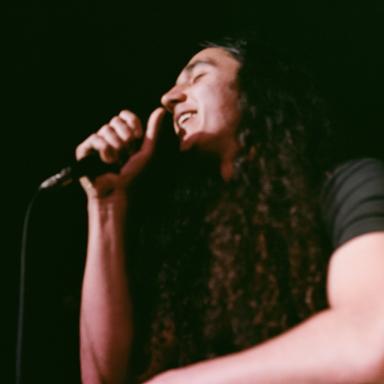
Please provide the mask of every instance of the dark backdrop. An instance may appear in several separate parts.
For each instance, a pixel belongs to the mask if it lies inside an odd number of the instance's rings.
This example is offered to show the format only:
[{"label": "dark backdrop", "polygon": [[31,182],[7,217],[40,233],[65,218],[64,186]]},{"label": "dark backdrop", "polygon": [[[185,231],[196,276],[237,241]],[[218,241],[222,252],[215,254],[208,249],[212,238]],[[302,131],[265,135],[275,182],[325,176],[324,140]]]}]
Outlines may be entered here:
[{"label": "dark backdrop", "polygon": [[[384,6],[382,1],[282,1],[255,1],[250,5],[236,1],[229,4],[215,4],[204,2],[153,3],[109,2],[101,6],[85,1],[15,3],[7,7],[1,15],[5,39],[3,45],[3,105],[2,124],[4,216],[3,277],[3,358],[2,383],[13,382],[19,258],[23,217],[27,206],[39,182],[65,165],[72,157],[76,145],[123,108],[130,108],[144,118],[159,102],[159,97],[173,82],[178,71],[189,57],[192,47],[198,41],[250,26],[278,47],[286,48],[312,69],[324,94],[328,99],[337,125],[341,151],[348,155],[363,154],[382,155],[383,127],[381,114],[384,109],[383,86],[383,32]],[[75,383],[78,377],[77,326],[80,285],[84,254],[86,226],[83,194],[77,185],[63,191],[51,193],[39,198],[32,213],[27,266],[25,361],[26,382]]]}]

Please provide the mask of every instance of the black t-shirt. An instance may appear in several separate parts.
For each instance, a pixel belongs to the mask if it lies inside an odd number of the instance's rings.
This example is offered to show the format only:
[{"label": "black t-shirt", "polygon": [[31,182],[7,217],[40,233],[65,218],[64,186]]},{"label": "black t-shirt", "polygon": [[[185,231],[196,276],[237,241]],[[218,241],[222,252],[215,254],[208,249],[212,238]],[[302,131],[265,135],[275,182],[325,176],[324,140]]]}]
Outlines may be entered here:
[{"label": "black t-shirt", "polygon": [[323,214],[327,230],[334,248],[338,247],[347,241],[355,237],[369,232],[380,231],[384,231],[384,163],[378,159],[368,158],[352,160],[337,167],[328,177],[322,192],[322,202]]}]

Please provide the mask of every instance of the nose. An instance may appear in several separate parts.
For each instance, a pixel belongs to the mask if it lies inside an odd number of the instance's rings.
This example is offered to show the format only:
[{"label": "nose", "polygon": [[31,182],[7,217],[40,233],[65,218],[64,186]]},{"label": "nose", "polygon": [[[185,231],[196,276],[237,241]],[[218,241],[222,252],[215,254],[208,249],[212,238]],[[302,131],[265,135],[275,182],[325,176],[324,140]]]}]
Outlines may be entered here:
[{"label": "nose", "polygon": [[161,97],[161,103],[169,112],[173,113],[174,109],[177,104],[186,100],[187,96],[185,92],[185,88],[182,84],[178,84],[173,87]]}]

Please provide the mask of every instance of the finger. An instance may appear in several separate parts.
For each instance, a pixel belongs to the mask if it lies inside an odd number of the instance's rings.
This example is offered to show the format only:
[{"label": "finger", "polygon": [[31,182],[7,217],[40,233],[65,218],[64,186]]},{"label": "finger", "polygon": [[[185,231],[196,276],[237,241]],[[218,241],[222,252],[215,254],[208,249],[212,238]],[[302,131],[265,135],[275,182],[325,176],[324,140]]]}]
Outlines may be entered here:
[{"label": "finger", "polygon": [[113,163],[118,160],[118,156],[116,150],[102,137],[96,134],[93,134],[77,147],[76,154],[77,159],[80,159],[88,155],[94,151],[98,152],[101,159],[102,160],[107,163]]},{"label": "finger", "polygon": [[127,122],[120,117],[118,116],[114,116],[116,117],[112,118],[109,124],[115,131],[116,133],[121,139],[124,143],[128,143],[133,138],[135,138],[135,130],[134,128],[129,126]]},{"label": "finger", "polygon": [[82,177],[79,179],[80,183],[86,192],[90,195],[91,195],[94,190],[94,187],[91,181],[88,177]]},{"label": "finger", "polygon": [[125,143],[124,142],[118,135],[114,128],[109,125],[103,125],[97,133],[99,137],[100,136],[111,145],[114,149],[119,150],[123,147]]},{"label": "finger", "polygon": [[154,147],[155,143],[161,124],[166,113],[166,110],[162,107],[157,107],[151,114],[148,120],[146,132],[145,133],[145,137],[142,148],[145,151],[152,151]]},{"label": "finger", "polygon": [[119,114],[119,116],[127,125],[132,130],[135,137],[136,138],[141,138],[143,133],[142,124],[140,120],[135,114],[128,110],[122,110]]},{"label": "finger", "polygon": [[91,153],[94,149],[92,145],[89,137],[81,143],[76,147],[75,156],[76,154],[76,159],[79,160],[85,157]]}]

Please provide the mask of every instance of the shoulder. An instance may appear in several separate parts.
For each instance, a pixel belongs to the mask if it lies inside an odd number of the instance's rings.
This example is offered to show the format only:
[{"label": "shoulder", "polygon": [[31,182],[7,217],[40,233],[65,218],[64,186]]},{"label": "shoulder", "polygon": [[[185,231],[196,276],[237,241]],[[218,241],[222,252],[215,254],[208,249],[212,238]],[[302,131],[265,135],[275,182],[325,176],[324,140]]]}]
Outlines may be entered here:
[{"label": "shoulder", "polygon": [[351,160],[339,165],[328,173],[323,187],[321,196],[323,216],[327,230],[331,238],[332,243],[335,248],[356,236],[367,233],[377,231],[384,231],[384,162],[378,159],[372,158],[362,158]]}]

